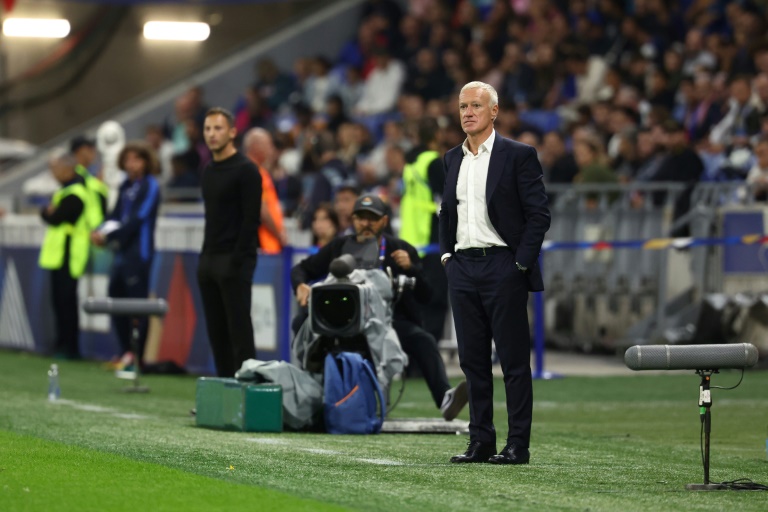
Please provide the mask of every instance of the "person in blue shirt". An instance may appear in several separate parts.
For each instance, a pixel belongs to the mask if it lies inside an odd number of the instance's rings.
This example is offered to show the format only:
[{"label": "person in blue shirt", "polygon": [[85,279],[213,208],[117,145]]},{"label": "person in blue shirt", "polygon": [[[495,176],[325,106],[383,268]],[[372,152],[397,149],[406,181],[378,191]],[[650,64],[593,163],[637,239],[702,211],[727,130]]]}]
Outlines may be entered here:
[{"label": "person in blue shirt", "polygon": [[[108,295],[113,298],[147,298],[149,291],[149,274],[155,250],[154,235],[160,200],[159,186],[153,174],[157,168],[155,155],[148,146],[141,142],[127,143],[119,155],[118,164],[128,175],[120,186],[118,198],[114,208],[103,225],[92,233],[91,239],[94,244],[111,248],[114,252],[114,260],[109,282]],[[137,318],[115,315],[112,320],[124,355],[121,362],[131,364],[131,334],[133,322],[138,322],[140,336],[137,354],[141,360],[147,331],[148,321],[146,317]]]}]

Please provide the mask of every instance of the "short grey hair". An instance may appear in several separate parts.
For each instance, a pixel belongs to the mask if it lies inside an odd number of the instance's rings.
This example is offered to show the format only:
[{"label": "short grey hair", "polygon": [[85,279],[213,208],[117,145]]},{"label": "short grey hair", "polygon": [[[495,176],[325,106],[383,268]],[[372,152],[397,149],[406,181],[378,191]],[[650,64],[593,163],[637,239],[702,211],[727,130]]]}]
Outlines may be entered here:
[{"label": "short grey hair", "polygon": [[77,162],[73,155],[70,152],[63,148],[55,148],[48,153],[48,165],[60,165],[69,167],[74,168],[77,164]]},{"label": "short grey hair", "polygon": [[498,94],[494,87],[489,84],[483,82],[477,81],[473,81],[464,85],[461,90],[460,94],[468,90],[479,88],[484,90],[488,92],[490,97],[490,108],[498,104]]}]

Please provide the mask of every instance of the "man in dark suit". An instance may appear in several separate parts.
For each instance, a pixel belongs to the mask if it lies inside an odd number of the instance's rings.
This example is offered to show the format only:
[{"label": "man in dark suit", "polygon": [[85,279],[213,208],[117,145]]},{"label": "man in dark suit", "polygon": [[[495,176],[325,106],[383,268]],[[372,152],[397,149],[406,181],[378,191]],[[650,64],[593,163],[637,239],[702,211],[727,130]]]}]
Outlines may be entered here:
[{"label": "man in dark suit", "polygon": [[[541,165],[532,147],[499,136],[492,126],[498,112],[498,95],[492,86],[481,82],[470,82],[463,87],[459,96],[460,121],[467,138],[464,143],[448,151],[445,156],[446,181],[439,219],[441,257],[448,279],[461,367],[468,381],[470,413],[470,440],[466,453],[450,458],[453,463],[488,462],[500,464],[527,464],[530,458],[529,445],[532,416],[532,381],[530,365],[530,336],[527,312],[528,292],[543,290],[543,282],[538,263],[539,252],[550,223]],[[505,448],[497,454],[495,429],[493,422],[493,388],[491,354],[491,339],[495,342],[504,378],[509,431]]]}]

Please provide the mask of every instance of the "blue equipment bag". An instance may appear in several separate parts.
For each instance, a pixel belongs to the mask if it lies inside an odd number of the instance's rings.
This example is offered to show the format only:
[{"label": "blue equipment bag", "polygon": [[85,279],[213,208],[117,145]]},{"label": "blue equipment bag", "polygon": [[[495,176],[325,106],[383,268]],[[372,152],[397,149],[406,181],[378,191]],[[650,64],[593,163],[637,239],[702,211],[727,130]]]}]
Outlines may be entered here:
[{"label": "blue equipment bag", "polygon": [[330,353],[326,355],[324,369],[324,415],[326,432],[333,434],[371,434],[380,432],[386,412],[386,405],[381,387],[370,362],[357,353],[349,352],[334,354]]}]

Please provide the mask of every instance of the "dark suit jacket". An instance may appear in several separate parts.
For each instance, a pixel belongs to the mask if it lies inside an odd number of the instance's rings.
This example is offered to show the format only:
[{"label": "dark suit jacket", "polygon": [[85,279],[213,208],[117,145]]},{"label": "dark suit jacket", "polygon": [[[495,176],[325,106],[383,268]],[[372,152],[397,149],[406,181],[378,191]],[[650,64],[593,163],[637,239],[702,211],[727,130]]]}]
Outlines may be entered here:
[{"label": "dark suit jacket", "polygon": [[[488,213],[491,223],[497,232],[515,254],[516,261],[530,269],[528,279],[530,292],[543,290],[543,280],[538,264],[538,258],[545,234],[550,225],[550,215],[547,205],[548,201],[543,183],[543,172],[534,148],[505,138],[496,133],[490,158],[486,189],[486,198]],[[444,192],[439,219],[439,233],[441,254],[454,253],[458,217],[456,189],[463,152],[460,145],[447,152],[444,158],[446,173]]]}]

